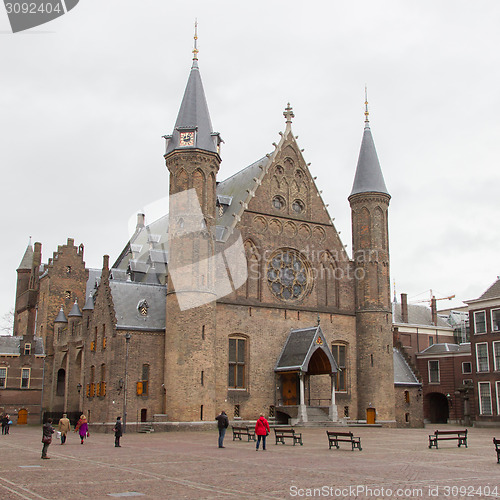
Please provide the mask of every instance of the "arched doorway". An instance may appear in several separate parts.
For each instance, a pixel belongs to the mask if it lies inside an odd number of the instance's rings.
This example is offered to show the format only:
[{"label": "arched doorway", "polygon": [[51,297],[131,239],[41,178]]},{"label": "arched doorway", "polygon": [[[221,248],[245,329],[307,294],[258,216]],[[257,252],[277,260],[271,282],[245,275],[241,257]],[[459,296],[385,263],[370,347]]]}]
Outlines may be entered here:
[{"label": "arched doorway", "polygon": [[28,411],[25,409],[20,409],[18,412],[17,425],[26,425],[27,423]]},{"label": "arched doorway", "polygon": [[56,395],[59,396],[64,396],[65,392],[65,370],[61,368],[61,369],[58,370],[57,377]]},{"label": "arched doorway", "polygon": [[435,392],[427,395],[429,410],[429,416],[431,423],[447,423],[449,416],[449,406],[448,401],[445,395],[440,393]]}]

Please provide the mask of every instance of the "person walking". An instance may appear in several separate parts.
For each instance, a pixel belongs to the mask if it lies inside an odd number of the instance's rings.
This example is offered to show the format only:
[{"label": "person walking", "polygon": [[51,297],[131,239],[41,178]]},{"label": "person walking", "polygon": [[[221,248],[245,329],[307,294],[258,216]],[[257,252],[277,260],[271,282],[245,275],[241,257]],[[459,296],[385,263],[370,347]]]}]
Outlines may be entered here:
[{"label": "person walking", "polygon": [[67,417],[67,413],[64,413],[62,418],[59,421],[58,426],[58,430],[59,430],[61,434],[60,439],[61,437],[61,445],[65,444],[67,436],[67,434],[70,430],[70,421]]},{"label": "person walking", "polygon": [[43,444],[41,459],[50,459],[47,455],[48,448],[52,441],[52,435],[54,432],[52,425],[52,419],[48,418],[46,423],[43,426],[42,442]]},{"label": "person walking", "polygon": [[120,443],[120,439],[122,435],[122,425],[121,418],[122,417],[118,416],[114,427],[113,430],[115,434],[115,447],[121,447]]},{"label": "person walking", "polygon": [[269,423],[262,413],[256,423],[255,429],[255,433],[257,436],[256,451],[258,451],[261,440],[262,440],[262,448],[264,452],[266,449],[266,437],[270,431]]},{"label": "person walking", "polygon": [[229,420],[225,412],[226,411],[221,411],[221,412],[216,418],[218,425],[219,436],[218,441],[218,447],[220,448],[224,448],[223,443],[227,427],[229,426]]},{"label": "person walking", "polygon": [[82,446],[84,443],[84,439],[89,436],[87,419],[83,413],[77,423],[77,425],[75,428],[75,432],[79,431],[79,434],[81,441]]}]

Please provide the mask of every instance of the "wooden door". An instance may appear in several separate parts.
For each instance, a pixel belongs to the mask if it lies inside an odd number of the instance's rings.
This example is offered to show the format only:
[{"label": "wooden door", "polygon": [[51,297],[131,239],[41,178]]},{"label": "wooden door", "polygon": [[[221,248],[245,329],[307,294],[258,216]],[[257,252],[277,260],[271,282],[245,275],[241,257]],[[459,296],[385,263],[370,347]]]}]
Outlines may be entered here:
[{"label": "wooden door", "polygon": [[298,378],[296,373],[289,373],[281,375],[282,387],[282,396],[284,405],[298,405],[297,396],[297,390]]},{"label": "wooden door", "polygon": [[376,420],[376,409],[374,408],[367,408],[366,413],[367,411],[367,424],[375,424]]},{"label": "wooden door", "polygon": [[28,412],[26,409],[22,409],[18,411],[18,414],[17,425],[26,425],[27,423]]}]

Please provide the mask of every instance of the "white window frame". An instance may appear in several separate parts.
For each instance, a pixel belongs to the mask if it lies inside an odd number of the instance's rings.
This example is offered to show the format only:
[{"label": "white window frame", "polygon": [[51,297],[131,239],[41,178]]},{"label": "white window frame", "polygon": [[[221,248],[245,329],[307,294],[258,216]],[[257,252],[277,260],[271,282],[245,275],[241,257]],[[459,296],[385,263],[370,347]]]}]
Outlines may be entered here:
[{"label": "white window frame", "polygon": [[[23,389],[29,389],[30,387],[31,370],[32,369],[28,367],[24,367],[21,369],[21,373],[20,388]],[[25,380],[26,378],[27,377],[23,377],[23,373],[24,373],[26,369],[28,371],[28,375],[27,379],[28,381],[28,385],[25,387],[23,387],[22,383],[24,378]]]},{"label": "white window frame", "polygon": [[[500,371],[500,341],[495,341],[492,343],[492,347],[494,359],[494,370],[496,371]],[[497,359],[496,346],[498,346],[499,352],[498,357]],[[498,363],[497,361],[498,358]]]},{"label": "white window frame", "polygon": [[[462,362],[462,374],[471,374],[473,370],[472,369],[472,362]],[[468,364],[470,367],[470,371],[465,371],[464,366],[466,364]]]},{"label": "white window frame", "polygon": [[[493,415],[493,407],[491,397],[491,386],[489,381],[485,382],[478,382],[478,391],[479,409],[480,415],[489,416]],[[488,387],[489,396],[490,402],[491,413],[483,413],[483,409],[481,390],[481,385],[487,385]]]},{"label": "white window frame", "polygon": [[[486,342],[482,342],[480,343],[476,343],[476,369],[477,373],[487,373],[490,371],[489,360],[488,343]],[[478,355],[478,347],[483,345],[486,346],[486,355],[487,369],[485,370],[480,370]]]},{"label": "white window frame", "polygon": [[500,334],[500,327],[496,329],[495,330],[495,326],[493,318],[493,314],[494,312],[498,312],[500,315],[500,309],[498,308],[494,309],[493,308],[490,312],[491,327],[491,331],[494,332],[499,332]]},{"label": "white window frame", "polygon": [[5,384],[4,386],[0,386],[0,389],[5,389],[7,386],[8,369],[8,368],[9,367],[2,366],[0,369],[5,369]]},{"label": "white window frame", "polygon": [[[474,321],[474,334],[483,334],[487,333],[487,320],[486,311],[484,310],[480,311],[476,311],[473,313]],[[484,331],[478,332],[477,330],[476,315],[478,315],[479,314],[483,314],[484,316]]]},{"label": "white window frame", "polygon": [[[440,367],[439,360],[429,360],[428,363],[428,376],[429,384],[439,384],[440,382]],[[431,361],[433,363],[437,363],[437,374],[438,380],[436,381],[431,381],[431,370],[430,365]]]},{"label": "white window frame", "polygon": [[495,383],[496,389],[497,410],[497,415],[500,415],[500,381],[496,381]]}]

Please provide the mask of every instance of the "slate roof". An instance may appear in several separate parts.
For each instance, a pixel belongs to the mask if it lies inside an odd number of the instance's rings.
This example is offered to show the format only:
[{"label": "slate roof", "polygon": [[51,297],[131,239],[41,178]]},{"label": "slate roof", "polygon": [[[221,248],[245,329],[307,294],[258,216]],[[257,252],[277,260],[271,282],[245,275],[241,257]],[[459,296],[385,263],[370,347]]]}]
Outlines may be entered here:
[{"label": "slate roof", "polygon": [[[110,285],[117,322],[117,329],[160,331],[165,330],[165,321],[166,312],[165,308],[166,292],[167,289],[165,285],[148,284],[125,281],[110,280]],[[145,300],[147,303],[147,315],[141,315],[138,309],[139,303]]]},{"label": "slate roof", "polygon": [[57,316],[54,321],[54,323],[68,323],[68,321],[65,315],[62,307],[61,307]]},{"label": "slate roof", "polygon": [[428,347],[418,354],[435,355],[451,353],[458,353],[471,354],[471,348],[470,343],[459,344],[443,343],[437,343]]},{"label": "slate roof", "polygon": [[68,317],[82,317],[82,313],[78,305],[77,301],[75,301],[68,315]]},{"label": "slate roof", "polygon": [[263,157],[254,163],[228,178],[217,185],[216,192],[217,196],[221,201],[225,197],[232,199],[230,205],[224,207],[224,212],[222,216],[218,216],[216,226],[221,229],[217,237],[217,241],[224,241],[229,235],[230,230],[234,228],[245,209],[245,204],[257,187],[258,182],[270,161],[267,157]]},{"label": "slate roof", "polygon": [[498,279],[476,300],[482,300],[500,298],[500,279]]},{"label": "slate roof", "polygon": [[375,192],[389,194],[387,190],[378,158],[370,127],[368,121],[366,121],[355,176],[352,189],[350,196],[360,193],[371,192]]},{"label": "slate roof", "polygon": [[402,353],[397,349],[393,347],[394,373],[394,383],[397,385],[417,385],[421,386],[421,384],[406,361]]},{"label": "slate roof", "polygon": [[[21,342],[24,338],[20,336],[0,336],[0,355],[19,355],[21,352]],[[43,345],[43,338],[36,337],[31,339],[32,349],[32,354],[42,355],[44,354]]]},{"label": "slate roof", "polygon": [[[179,149],[180,139],[180,130],[185,129],[196,129],[194,148],[217,153],[217,147],[213,132],[213,130],[197,60],[194,60],[188,80],[173,132],[167,143],[166,154],[168,154],[176,149]],[[182,149],[190,149],[183,146]]]},{"label": "slate roof", "polygon": [[33,257],[34,254],[32,245],[30,244],[29,244],[26,249],[25,253],[18,268],[18,270],[30,270],[32,269]]},{"label": "slate roof", "polygon": [[392,302],[393,323],[398,324],[403,324],[423,326],[436,326],[440,328],[446,328],[451,329],[451,327],[447,320],[438,315],[437,318],[437,325],[433,325],[431,309],[426,306],[412,304],[408,304],[408,323],[403,323],[401,311],[401,303],[396,303]]},{"label": "slate roof", "polygon": [[[328,349],[326,341],[321,330],[320,326],[308,328],[291,330],[280,355],[275,368],[275,372],[296,370],[306,372],[308,367],[309,362],[312,356],[317,349],[322,349],[330,360],[330,365],[333,373],[337,372],[337,365],[330,350]],[[321,346],[315,343],[317,337],[321,337],[322,341]]]}]

